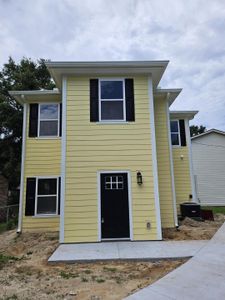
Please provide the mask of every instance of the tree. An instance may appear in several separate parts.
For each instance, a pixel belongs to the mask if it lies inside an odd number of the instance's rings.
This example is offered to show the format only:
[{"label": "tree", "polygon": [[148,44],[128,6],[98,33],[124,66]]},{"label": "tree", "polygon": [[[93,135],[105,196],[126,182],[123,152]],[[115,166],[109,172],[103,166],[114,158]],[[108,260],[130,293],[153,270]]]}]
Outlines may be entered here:
[{"label": "tree", "polygon": [[198,126],[199,125],[193,125],[191,126],[190,127],[190,133],[191,137],[198,135],[205,132],[206,131],[206,127],[202,125]]},{"label": "tree", "polygon": [[24,58],[17,64],[10,56],[9,59],[0,72],[0,171],[9,181],[9,185],[12,190],[19,185],[20,177],[21,144],[22,140],[22,122],[23,116],[22,107],[9,95],[8,91],[13,90],[28,90],[51,89],[55,86],[46,67],[44,59],[40,59],[35,62],[28,58]]}]

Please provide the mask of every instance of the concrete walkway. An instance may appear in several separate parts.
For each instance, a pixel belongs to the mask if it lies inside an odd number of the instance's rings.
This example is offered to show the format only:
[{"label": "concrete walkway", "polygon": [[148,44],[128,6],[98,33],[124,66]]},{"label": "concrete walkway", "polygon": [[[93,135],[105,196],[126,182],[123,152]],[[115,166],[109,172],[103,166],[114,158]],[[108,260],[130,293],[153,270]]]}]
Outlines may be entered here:
[{"label": "concrete walkway", "polygon": [[225,299],[225,222],[224,224],[207,244],[192,258],[187,262],[161,279],[149,286],[126,298],[126,300],[191,300],[197,300],[201,299],[208,300],[216,299],[220,300]]},{"label": "concrete walkway", "polygon": [[110,242],[92,243],[70,244],[63,244],[59,246],[51,256],[48,261],[51,262],[84,262],[108,260],[119,260],[117,259],[126,260],[151,260],[171,258],[172,259],[178,258],[191,257],[195,255],[202,247],[206,245],[207,241],[152,241],[138,242],[122,241],[120,242]]}]

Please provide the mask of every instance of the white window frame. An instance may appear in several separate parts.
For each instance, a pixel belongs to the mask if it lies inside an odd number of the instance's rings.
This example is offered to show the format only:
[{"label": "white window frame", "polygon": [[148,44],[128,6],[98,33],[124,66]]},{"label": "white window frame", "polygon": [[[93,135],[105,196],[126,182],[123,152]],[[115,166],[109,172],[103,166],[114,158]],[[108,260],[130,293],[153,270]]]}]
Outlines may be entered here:
[{"label": "white window frame", "polygon": [[[59,137],[60,123],[60,103],[51,102],[49,103],[39,103],[38,106],[38,138],[55,138]],[[43,119],[41,120],[40,115],[41,105],[57,105],[58,107],[58,118],[56,119]],[[48,121],[55,121],[59,122],[56,124],[58,124],[57,129],[57,135],[40,135],[40,122],[43,121],[41,122]]]},{"label": "white window frame", "polygon": [[[98,82],[99,100],[98,98],[99,116],[99,122],[104,123],[115,123],[126,122],[126,103],[125,86],[125,79],[123,78],[99,78]],[[123,102],[123,119],[119,119],[113,120],[114,119],[106,120],[102,120],[101,115],[101,103],[104,101],[119,101]],[[123,87],[123,98],[121,99],[101,99],[101,82],[103,82],[104,81],[122,81]]]},{"label": "white window frame", "polygon": [[[124,185],[123,178],[121,182],[119,179],[119,177],[120,177],[124,178],[121,176],[114,175],[116,176],[114,176],[110,175],[109,178],[110,176],[110,181],[106,181],[105,179],[105,189],[108,190],[122,190],[124,189]],[[106,184],[110,184],[110,188],[106,188]],[[113,179],[111,178],[116,177],[116,181],[111,180]],[[116,188],[113,188],[113,184],[116,184]],[[122,184],[122,188],[119,188],[119,184]]]},{"label": "white window frame", "polygon": [[[172,132],[171,129],[171,125],[170,127],[171,141],[172,147],[180,147],[181,146],[180,133],[180,129],[179,120],[177,119],[171,119],[170,122],[174,122],[173,121],[177,122],[178,126],[178,131],[176,132]],[[178,134],[178,138],[179,144],[177,145],[173,145],[172,140],[172,134]]]},{"label": "white window frame", "polygon": [[[35,200],[35,212],[34,216],[37,217],[43,217],[58,216],[58,209],[59,201],[58,197],[59,187],[59,177],[57,176],[50,176],[52,177],[44,176],[38,176],[40,177],[36,177],[36,183]],[[38,197],[49,197],[47,196],[51,197],[52,196],[56,196],[56,213],[48,214],[38,214],[37,211]],[[38,181],[41,179],[56,179],[56,194],[48,195],[38,195]]]}]

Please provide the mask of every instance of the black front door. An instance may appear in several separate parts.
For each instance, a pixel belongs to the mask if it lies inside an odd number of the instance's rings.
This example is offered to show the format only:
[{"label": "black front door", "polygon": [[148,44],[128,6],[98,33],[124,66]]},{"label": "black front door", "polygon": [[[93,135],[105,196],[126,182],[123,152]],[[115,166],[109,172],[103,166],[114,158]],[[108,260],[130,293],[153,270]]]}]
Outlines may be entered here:
[{"label": "black front door", "polygon": [[129,221],[129,214],[128,191],[128,182],[127,173],[107,173],[101,174],[101,230],[102,238],[130,238]]}]

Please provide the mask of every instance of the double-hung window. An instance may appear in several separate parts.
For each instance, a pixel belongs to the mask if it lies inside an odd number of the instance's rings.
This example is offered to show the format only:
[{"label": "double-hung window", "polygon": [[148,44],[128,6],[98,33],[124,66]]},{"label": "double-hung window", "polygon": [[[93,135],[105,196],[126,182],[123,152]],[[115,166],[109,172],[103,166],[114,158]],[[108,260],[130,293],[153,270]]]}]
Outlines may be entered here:
[{"label": "double-hung window", "polygon": [[179,121],[177,120],[172,120],[171,122],[170,120],[171,135],[171,139],[172,145],[176,146],[180,146],[181,142],[180,141],[180,134]]},{"label": "double-hung window", "polygon": [[59,108],[59,104],[40,104],[39,107],[39,136],[42,137],[48,137],[59,136],[59,113],[60,109]]},{"label": "double-hung window", "polygon": [[124,80],[122,79],[116,79],[112,80],[106,79],[103,79],[99,80],[99,120],[102,121],[125,121],[126,119],[126,115],[125,94],[125,87]]},{"label": "double-hung window", "polygon": [[58,178],[39,178],[37,179],[36,198],[36,204],[35,208],[36,212],[36,215],[57,215],[58,209]]}]

